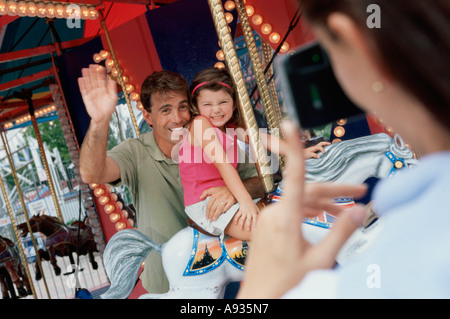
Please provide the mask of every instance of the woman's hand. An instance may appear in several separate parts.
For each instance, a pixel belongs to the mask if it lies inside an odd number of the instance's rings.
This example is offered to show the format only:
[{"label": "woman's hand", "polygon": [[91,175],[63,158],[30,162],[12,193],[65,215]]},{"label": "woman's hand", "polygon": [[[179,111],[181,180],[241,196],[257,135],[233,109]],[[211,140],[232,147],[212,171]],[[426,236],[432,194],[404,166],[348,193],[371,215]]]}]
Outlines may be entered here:
[{"label": "woman's hand", "polygon": [[[247,268],[238,298],[279,298],[292,288],[297,285],[310,270],[324,268],[331,268],[335,263],[335,258],[343,244],[361,223],[365,216],[365,208],[357,207],[349,210],[339,218],[327,236],[317,245],[313,247],[304,239],[301,226],[303,219],[308,216],[308,212],[315,214],[322,204],[326,206],[330,204],[332,198],[343,196],[361,197],[366,191],[366,186],[347,186],[328,184],[305,188],[304,175],[304,159],[302,143],[294,125],[290,123],[285,123],[284,128],[286,137],[287,155],[285,185],[283,189],[283,197],[280,202],[270,205],[261,212],[258,219],[258,223],[253,230],[250,250],[246,263]],[[305,198],[312,196],[320,203],[316,205]]]}]

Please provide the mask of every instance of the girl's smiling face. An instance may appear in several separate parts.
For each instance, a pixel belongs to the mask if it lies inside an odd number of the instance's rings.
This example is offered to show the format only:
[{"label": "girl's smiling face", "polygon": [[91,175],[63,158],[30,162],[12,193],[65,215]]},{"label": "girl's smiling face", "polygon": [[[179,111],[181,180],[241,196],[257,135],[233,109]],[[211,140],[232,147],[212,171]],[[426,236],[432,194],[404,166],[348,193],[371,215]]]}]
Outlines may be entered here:
[{"label": "girl's smiling face", "polygon": [[224,130],[226,125],[230,120],[233,116],[233,113],[236,107],[234,103],[231,95],[224,90],[214,91],[207,89],[202,89],[199,93],[197,100],[197,104],[200,114],[206,117],[217,127],[222,130]]}]

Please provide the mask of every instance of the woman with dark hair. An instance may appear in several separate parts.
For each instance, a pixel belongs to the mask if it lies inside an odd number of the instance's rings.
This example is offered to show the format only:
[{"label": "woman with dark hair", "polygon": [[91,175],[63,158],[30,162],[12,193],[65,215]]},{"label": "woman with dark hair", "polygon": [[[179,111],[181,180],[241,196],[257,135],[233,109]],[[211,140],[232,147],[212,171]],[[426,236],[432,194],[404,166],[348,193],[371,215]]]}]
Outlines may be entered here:
[{"label": "woman with dark hair", "polygon": [[[308,209],[307,187],[304,182],[304,163],[297,158],[302,158],[301,143],[292,124],[286,122],[285,131],[288,150],[284,200],[264,210],[252,235],[252,245],[247,262],[247,269],[239,298],[450,298],[450,233],[447,228],[450,222],[450,198],[448,191],[450,187],[450,65],[447,60],[450,49],[450,2],[446,0],[415,1],[401,0],[378,1],[348,0],[344,1],[322,0],[302,0],[303,10],[319,40],[330,56],[336,76],[349,97],[364,110],[380,118],[412,145],[419,155],[421,163],[415,168],[378,183],[374,193],[374,208],[382,221],[382,229],[376,241],[350,263],[334,269],[336,255],[364,218],[364,209],[358,208],[338,220],[329,234],[321,243],[313,247],[307,244],[302,235],[300,225]],[[371,12],[368,8],[378,4],[380,26],[374,29],[368,22]],[[330,189],[323,185],[322,194]]]}]

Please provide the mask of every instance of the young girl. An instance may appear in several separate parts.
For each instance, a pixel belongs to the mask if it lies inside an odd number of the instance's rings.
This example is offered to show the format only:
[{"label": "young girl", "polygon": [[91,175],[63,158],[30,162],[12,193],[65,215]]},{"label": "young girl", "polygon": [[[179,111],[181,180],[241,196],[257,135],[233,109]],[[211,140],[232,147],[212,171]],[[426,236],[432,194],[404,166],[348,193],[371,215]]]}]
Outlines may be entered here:
[{"label": "young girl", "polygon": [[[228,128],[242,128],[237,106],[236,91],[231,77],[227,70],[214,68],[205,70],[198,73],[191,84],[193,120],[190,125],[189,130],[181,144],[179,155],[179,161],[180,175],[184,190],[185,209],[188,216],[198,225],[210,234],[222,236],[224,233],[238,239],[249,240],[251,231],[257,220],[259,209],[245,188],[237,172],[238,156],[238,145],[236,135],[232,136],[226,134]],[[206,218],[206,207],[209,199],[200,200],[200,196],[206,188],[226,185],[238,202],[212,222]],[[275,145],[277,139],[269,138],[269,144]]]}]

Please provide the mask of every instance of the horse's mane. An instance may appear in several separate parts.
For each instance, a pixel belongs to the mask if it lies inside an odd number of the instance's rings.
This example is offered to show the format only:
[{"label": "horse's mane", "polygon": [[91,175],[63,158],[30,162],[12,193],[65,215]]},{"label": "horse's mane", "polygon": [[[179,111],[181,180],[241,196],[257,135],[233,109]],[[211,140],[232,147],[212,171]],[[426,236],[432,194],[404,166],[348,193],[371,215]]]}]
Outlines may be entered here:
[{"label": "horse's mane", "polygon": [[318,159],[313,158],[306,160],[306,179],[312,181],[321,181],[325,180],[330,181],[334,180],[342,174],[349,164],[349,163],[358,158],[359,154],[383,153],[389,150],[397,157],[406,158],[411,156],[411,151],[403,145],[399,146],[390,136],[384,133],[380,133],[332,144],[325,147],[325,153]]},{"label": "horse's mane", "polygon": [[57,224],[62,226],[66,226],[65,224],[60,221],[57,217],[46,215],[36,215],[32,217],[34,217],[42,219],[45,219],[50,220],[51,223]]}]

